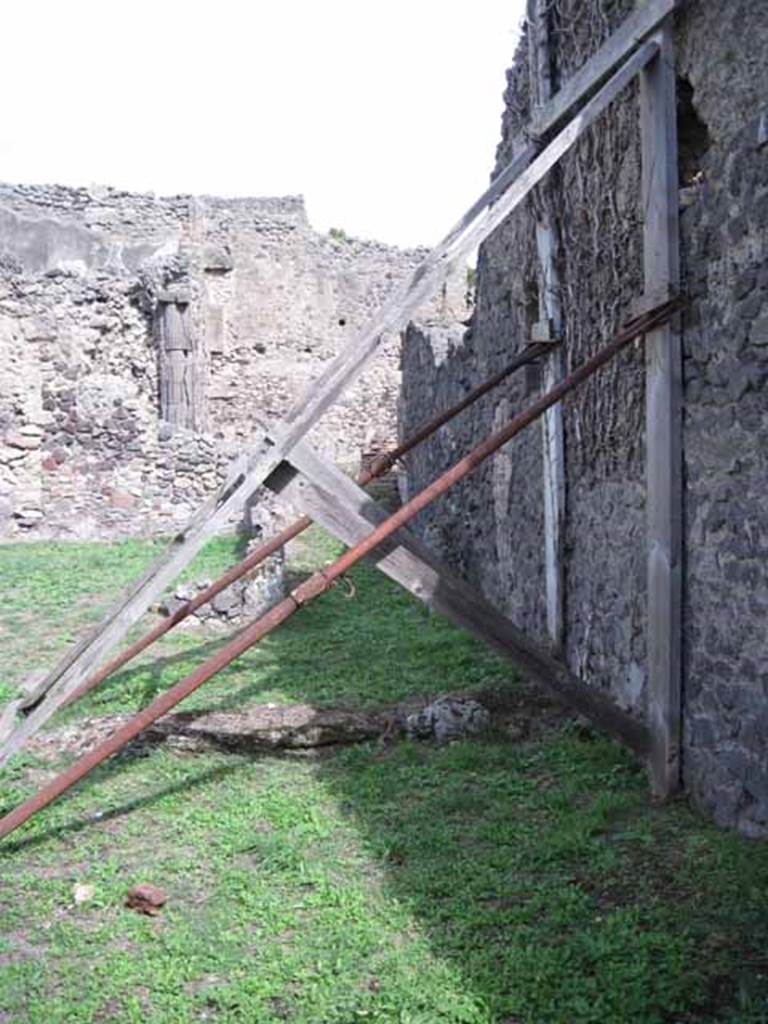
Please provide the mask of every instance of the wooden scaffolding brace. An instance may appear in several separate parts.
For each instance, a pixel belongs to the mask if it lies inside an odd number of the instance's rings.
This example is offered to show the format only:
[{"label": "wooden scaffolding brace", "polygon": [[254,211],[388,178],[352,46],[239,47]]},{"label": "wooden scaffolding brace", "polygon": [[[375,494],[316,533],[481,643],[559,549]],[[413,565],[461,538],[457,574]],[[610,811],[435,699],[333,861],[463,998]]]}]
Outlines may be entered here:
[{"label": "wooden scaffolding brace", "polygon": [[[235,461],[224,484],[88,636],[82,639],[39,684],[6,708],[0,720],[0,768],[58,709],[95,685],[193,610],[190,605],[104,666],[106,657],[225,521],[263,485],[303,508],[308,516],[235,567],[195,602],[197,607],[284,543],[314,519],[351,548],[337,562],[314,576],[232,640],[214,656],[43,789],[0,820],[0,837],[8,834],[294,612],[322,592],[351,565],[376,549],[378,567],[431,607],[509,656],[528,676],[560,695],[649,762],[654,794],[666,798],[679,786],[681,558],[680,342],[673,315],[677,310],[678,258],[676,118],[672,17],[677,0],[646,0],[563,88],[537,110],[527,141],[513,160],[365,329],[249,453]],[[436,292],[453,269],[487,238],[509,215],[637,75],[641,80],[641,121],[645,264],[645,293],[626,328],[594,357],[564,380],[555,380],[546,394],[389,518],[362,489],[303,441],[303,437],[376,353],[384,333],[403,329],[419,305]],[[420,510],[536,418],[557,407],[563,397],[638,336],[645,335],[647,368],[648,602],[649,714],[645,724],[618,706],[606,692],[584,684],[554,655],[528,638],[468,584],[459,579],[401,527]],[[408,448],[540,351],[528,352],[409,442]]]}]

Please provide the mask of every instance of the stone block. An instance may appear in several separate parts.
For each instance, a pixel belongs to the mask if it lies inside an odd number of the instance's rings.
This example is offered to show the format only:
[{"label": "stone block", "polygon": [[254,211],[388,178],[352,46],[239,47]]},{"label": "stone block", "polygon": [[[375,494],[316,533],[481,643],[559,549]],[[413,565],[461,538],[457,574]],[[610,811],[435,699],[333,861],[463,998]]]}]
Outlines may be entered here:
[{"label": "stone block", "polygon": [[135,496],[124,490],[116,489],[111,492],[108,499],[110,506],[117,509],[125,510],[129,510],[133,508],[137,505],[137,500]]},{"label": "stone block", "polygon": [[209,353],[221,353],[225,351],[225,320],[224,311],[222,307],[218,305],[209,305],[206,311],[206,342]]},{"label": "stone block", "polygon": [[768,346],[768,315],[757,320],[750,326],[749,333],[749,339],[751,343],[756,346]]},{"label": "stone block", "polygon": [[490,724],[490,713],[480,702],[467,698],[442,697],[437,699],[419,712],[409,715],[406,720],[406,733],[412,739],[435,739],[439,744],[477,734],[488,728]]},{"label": "stone block", "polygon": [[39,448],[41,442],[39,434],[31,435],[24,434],[20,431],[11,431],[5,434],[4,440],[7,445],[14,448],[22,450],[33,450]]},{"label": "stone block", "polygon": [[14,512],[14,517],[18,519],[25,520],[31,522],[40,522],[44,517],[43,511],[38,508],[30,507],[21,507]]},{"label": "stone block", "polygon": [[210,244],[204,247],[202,254],[202,265],[204,270],[211,272],[218,272],[223,273],[231,271],[234,267],[234,261],[229,247],[225,245]]},{"label": "stone block", "polygon": [[187,289],[180,288],[176,289],[162,289],[157,292],[157,299],[159,303],[182,305],[188,305],[191,301],[191,292]]}]

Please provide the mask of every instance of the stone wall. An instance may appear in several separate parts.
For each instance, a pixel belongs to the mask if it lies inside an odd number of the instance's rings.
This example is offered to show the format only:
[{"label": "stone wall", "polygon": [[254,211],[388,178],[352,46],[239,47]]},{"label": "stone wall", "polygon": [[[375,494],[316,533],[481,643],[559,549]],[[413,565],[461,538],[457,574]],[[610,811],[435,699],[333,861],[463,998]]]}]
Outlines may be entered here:
[{"label": "stone wall", "polygon": [[[279,418],[303,389],[375,311],[386,294],[417,265],[424,254],[346,238],[340,231],[324,237],[310,229],[301,198],[229,199],[137,195],[110,189],[0,185],[0,538],[97,537],[168,532],[185,521],[221,478],[228,461],[258,435],[259,425]],[[313,432],[312,440],[350,468],[374,442],[394,439],[399,372],[396,339],[388,339],[383,353]]]},{"label": "stone wall", "polygon": [[683,264],[691,307],[684,321],[685,387],[684,447],[686,552],[684,773],[692,795],[724,825],[735,825],[748,834],[767,834],[768,823],[768,467],[768,8],[757,0],[695,4],[680,28],[680,72],[691,82],[696,112],[707,130],[709,145],[701,163],[700,197],[682,215]]},{"label": "stone wall", "polygon": [[[766,653],[768,472],[766,380],[768,160],[768,8],[754,0],[688,0],[677,20],[683,275],[691,305],[684,316],[685,398],[684,426],[685,504],[684,776],[689,792],[720,823],[753,835],[768,833],[768,657]],[[412,430],[430,393],[448,404],[497,369],[526,343],[539,312],[535,226],[537,210],[551,210],[561,244],[560,270],[568,368],[581,364],[620,324],[633,297],[642,291],[637,88],[605,114],[531,200],[502,225],[480,250],[476,312],[469,330],[412,324],[403,353],[402,432]],[[566,600],[565,656],[571,668],[595,685],[610,688],[623,705],[645,713],[645,587],[644,374],[641,350],[635,347],[564,404],[567,480],[565,552]],[[541,431],[534,426],[421,518],[421,531],[522,626],[545,643]],[[540,391],[535,371],[520,374],[472,409],[408,465],[408,488],[415,490]],[[557,69],[564,80],[632,8],[631,2],[558,0],[553,6]],[[527,43],[524,37],[509,76],[497,171],[508,161],[529,113]]]}]

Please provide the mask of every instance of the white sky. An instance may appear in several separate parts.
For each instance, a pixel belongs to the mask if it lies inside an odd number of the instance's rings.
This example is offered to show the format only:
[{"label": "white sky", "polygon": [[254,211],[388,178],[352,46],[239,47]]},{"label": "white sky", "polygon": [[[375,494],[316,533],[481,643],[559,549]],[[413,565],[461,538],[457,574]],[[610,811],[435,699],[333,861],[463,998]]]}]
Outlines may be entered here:
[{"label": "white sky", "polygon": [[215,2],[148,0],[5,0],[0,51],[0,94],[4,99],[0,128],[0,181],[33,183],[102,184],[165,195],[182,192],[258,196],[303,193],[313,225],[320,231],[336,225],[351,234],[406,245],[435,243],[487,184],[499,136],[505,68],[511,63],[524,0],[375,0],[219,0]]}]

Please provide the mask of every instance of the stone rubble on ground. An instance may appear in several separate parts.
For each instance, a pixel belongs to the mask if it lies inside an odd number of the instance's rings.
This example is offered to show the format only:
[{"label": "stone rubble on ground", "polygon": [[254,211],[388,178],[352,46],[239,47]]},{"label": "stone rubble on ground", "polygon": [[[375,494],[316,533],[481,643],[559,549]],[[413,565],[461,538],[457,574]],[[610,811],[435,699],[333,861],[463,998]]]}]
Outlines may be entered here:
[{"label": "stone rubble on ground", "polygon": [[410,739],[434,739],[440,743],[480,733],[490,726],[490,712],[479,702],[469,698],[441,697],[431,703],[420,711],[407,716],[405,724],[406,733]]}]

